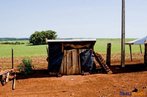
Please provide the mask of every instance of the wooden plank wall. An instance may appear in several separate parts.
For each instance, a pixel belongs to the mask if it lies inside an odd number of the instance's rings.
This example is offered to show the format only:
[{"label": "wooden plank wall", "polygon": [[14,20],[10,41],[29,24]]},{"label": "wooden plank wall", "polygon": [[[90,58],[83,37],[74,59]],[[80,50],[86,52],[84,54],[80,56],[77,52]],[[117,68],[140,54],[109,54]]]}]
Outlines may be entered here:
[{"label": "wooden plank wall", "polygon": [[66,75],[76,74],[80,74],[81,72],[80,56],[80,54],[81,50],[79,49],[73,49],[71,50],[64,50],[64,57],[63,57],[61,66],[60,73]]},{"label": "wooden plank wall", "polygon": [[[67,75],[72,74],[73,67],[72,60],[72,50],[67,50],[67,54],[66,52],[67,55],[67,59],[66,57],[67,63],[66,62],[67,67]],[[76,65],[75,63],[74,65]],[[65,65],[65,64],[64,63],[64,65]]]}]

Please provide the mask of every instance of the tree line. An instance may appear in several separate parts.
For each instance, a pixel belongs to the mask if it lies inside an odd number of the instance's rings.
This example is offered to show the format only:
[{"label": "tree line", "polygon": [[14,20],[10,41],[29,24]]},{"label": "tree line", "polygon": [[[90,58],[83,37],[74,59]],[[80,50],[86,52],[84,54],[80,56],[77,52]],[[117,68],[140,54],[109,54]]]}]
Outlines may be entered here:
[{"label": "tree line", "polygon": [[0,41],[11,41],[24,40],[29,40],[29,38],[0,38]]}]

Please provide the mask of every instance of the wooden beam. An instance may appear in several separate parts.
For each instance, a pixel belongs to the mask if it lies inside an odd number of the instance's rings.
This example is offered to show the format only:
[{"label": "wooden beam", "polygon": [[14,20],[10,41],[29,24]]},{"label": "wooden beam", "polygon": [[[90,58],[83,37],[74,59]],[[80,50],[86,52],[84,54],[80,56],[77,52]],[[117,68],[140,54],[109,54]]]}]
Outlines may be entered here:
[{"label": "wooden beam", "polygon": [[14,73],[14,77],[12,81],[12,90],[15,90],[16,82],[16,73]]},{"label": "wooden beam", "polygon": [[6,75],[6,83],[9,81],[9,77],[10,73],[9,71]]},{"label": "wooden beam", "polygon": [[103,58],[100,54],[93,52],[94,56],[96,60],[100,65],[108,74],[112,74],[113,73],[109,67],[105,62]]},{"label": "wooden beam", "polygon": [[9,69],[7,70],[1,71],[0,74],[1,75],[7,74],[9,72],[13,72],[15,70],[13,69]]},{"label": "wooden beam", "polygon": [[[0,80],[2,85],[4,86],[9,80],[9,76],[12,77],[12,90],[16,89],[15,88],[16,74],[14,69],[6,69],[8,70],[1,71],[0,74],[1,79]],[[4,75],[4,80],[3,78]]]}]

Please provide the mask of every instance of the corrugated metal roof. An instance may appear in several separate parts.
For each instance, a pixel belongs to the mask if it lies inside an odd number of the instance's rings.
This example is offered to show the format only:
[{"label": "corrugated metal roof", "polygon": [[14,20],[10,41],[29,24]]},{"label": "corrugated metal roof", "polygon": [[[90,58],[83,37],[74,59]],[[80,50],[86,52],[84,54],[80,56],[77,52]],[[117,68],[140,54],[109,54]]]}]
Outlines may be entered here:
[{"label": "corrugated metal roof", "polygon": [[74,39],[66,38],[68,39],[64,38],[66,39],[61,39],[51,40],[47,40],[47,42],[86,42],[95,41],[96,43],[96,39],[92,38],[89,38],[85,39],[87,38],[83,39]]}]

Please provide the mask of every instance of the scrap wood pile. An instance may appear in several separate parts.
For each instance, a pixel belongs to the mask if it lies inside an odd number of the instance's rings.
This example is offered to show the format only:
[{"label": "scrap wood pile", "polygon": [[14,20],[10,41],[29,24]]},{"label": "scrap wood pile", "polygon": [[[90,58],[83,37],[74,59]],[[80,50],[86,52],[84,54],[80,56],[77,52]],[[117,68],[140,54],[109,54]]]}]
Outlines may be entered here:
[{"label": "scrap wood pile", "polygon": [[0,81],[2,85],[3,86],[11,80],[13,81],[12,86],[13,91],[15,88],[15,86],[16,74],[14,69],[1,70],[1,67],[0,70]]},{"label": "scrap wood pile", "polygon": [[94,54],[94,62],[96,66],[96,68],[102,67],[100,68],[102,68],[109,74],[113,73],[112,72],[108,65],[106,63],[104,59],[101,55],[101,54],[93,52]]}]

